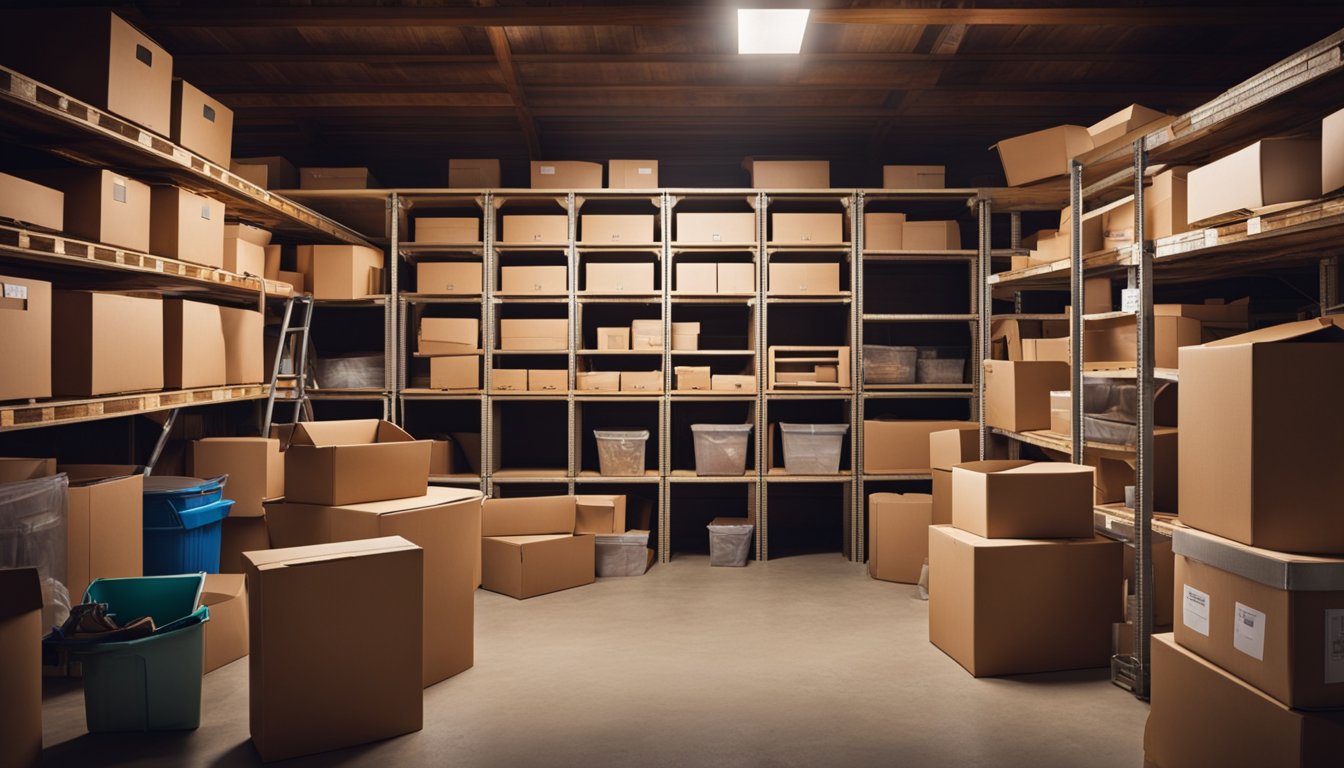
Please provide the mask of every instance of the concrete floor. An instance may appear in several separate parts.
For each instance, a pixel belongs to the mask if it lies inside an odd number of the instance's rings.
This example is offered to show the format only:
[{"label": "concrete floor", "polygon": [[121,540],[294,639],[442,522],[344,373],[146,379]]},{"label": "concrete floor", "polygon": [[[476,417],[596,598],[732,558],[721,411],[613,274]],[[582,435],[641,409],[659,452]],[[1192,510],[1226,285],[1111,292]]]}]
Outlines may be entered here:
[{"label": "concrete floor", "polygon": [[[1125,766],[1142,765],[1141,735],[1148,707],[1109,683],[1104,670],[998,679],[975,679],[927,641],[927,604],[916,599],[914,587],[878,582],[838,555],[812,555],[752,564],[744,569],[709,568],[704,557],[683,557],[637,578],[603,580],[591,586],[522,601],[482,591],[477,598],[476,667],[425,692],[425,730],[384,742],[296,760],[284,765],[401,766],[778,766]],[[248,740],[247,663],[245,658],[205,677],[202,727],[191,733],[90,736],[85,730],[80,690],[49,691],[44,711],[47,765],[242,766],[260,762]]]}]

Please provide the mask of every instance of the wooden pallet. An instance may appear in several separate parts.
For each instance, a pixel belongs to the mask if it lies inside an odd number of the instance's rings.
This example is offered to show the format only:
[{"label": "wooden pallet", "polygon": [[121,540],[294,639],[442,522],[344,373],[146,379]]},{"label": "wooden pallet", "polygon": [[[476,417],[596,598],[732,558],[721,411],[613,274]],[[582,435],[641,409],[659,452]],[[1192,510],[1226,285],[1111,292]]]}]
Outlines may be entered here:
[{"label": "wooden pallet", "polygon": [[9,431],[135,415],[191,406],[265,398],[268,392],[268,385],[256,384],[184,390],[177,390],[115,395],[88,399],[53,400],[0,404],[0,431]]}]

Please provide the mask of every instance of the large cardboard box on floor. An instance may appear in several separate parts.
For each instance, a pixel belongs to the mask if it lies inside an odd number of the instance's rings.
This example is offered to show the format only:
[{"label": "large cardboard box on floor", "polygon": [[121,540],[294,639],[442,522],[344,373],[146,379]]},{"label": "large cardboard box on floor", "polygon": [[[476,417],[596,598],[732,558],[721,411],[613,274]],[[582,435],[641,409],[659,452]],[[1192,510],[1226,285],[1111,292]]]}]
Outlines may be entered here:
[{"label": "large cardboard box on floor", "polygon": [[1009,539],[1086,538],[1093,533],[1093,468],[1062,462],[1035,462],[1011,460],[993,460],[962,463],[952,468],[953,495],[952,524],[959,529],[987,538]]},{"label": "large cardboard box on floor", "polygon": [[1121,543],[1100,537],[1056,540],[987,539],[949,526],[930,527],[929,628],[931,641],[976,677],[1032,673],[1108,666],[1111,655],[1111,625],[1122,619]]},{"label": "large cardboard box on floor", "polygon": [[421,262],[416,264],[416,293],[439,295],[464,294],[481,294],[483,284],[483,267],[481,262]]},{"label": "large cardboard box on floor", "polygon": [[939,165],[883,165],[883,189],[945,189],[945,166]]},{"label": "large cardboard box on floor", "polygon": [[979,425],[974,425],[929,432],[928,447],[932,478],[932,524],[950,524],[952,520],[952,505],[953,491],[951,469],[958,464],[979,460]]},{"label": "large cardboard box on floor", "polygon": [[769,293],[779,295],[834,294],[840,292],[840,274],[839,265],[835,263],[813,263],[773,262],[768,266]]},{"label": "large cardboard box on floor", "polygon": [[1204,226],[1246,218],[1269,206],[1314,199],[1321,194],[1321,141],[1314,138],[1272,138],[1262,140],[1218,160],[1190,171],[1187,175],[1187,212],[1189,225]]},{"label": "large cardboard box on floor", "polygon": [[580,218],[580,234],[579,243],[584,244],[646,244],[656,242],[654,234],[655,228],[653,215],[628,215],[583,214]]},{"label": "large cardboard box on floor", "polygon": [[536,189],[566,189],[597,190],[603,188],[603,166],[599,163],[580,161],[531,161],[531,188]]},{"label": "large cardboard box on floor", "polygon": [[6,713],[0,720],[0,744],[4,745],[3,765],[18,768],[31,768],[40,765],[43,747],[42,724],[42,637],[47,630],[43,625],[43,596],[40,577],[36,568],[0,568],[0,708]]},{"label": "large cardboard box on floor", "polygon": [[658,160],[618,160],[614,159],[607,162],[607,189],[658,189]]},{"label": "large cardboard box on floor", "polygon": [[192,470],[194,476],[206,478],[227,475],[228,479],[223,490],[224,498],[235,501],[229,513],[231,517],[259,517],[265,514],[264,502],[277,500],[285,496],[285,459],[278,439],[257,437],[214,437],[194,441],[192,448]]},{"label": "large cardboard box on floor", "polygon": [[575,533],[612,534],[623,534],[626,530],[626,497],[622,495],[578,495],[576,499],[576,522],[573,529]]},{"label": "large cardboard box on floor", "polygon": [[[250,636],[249,681],[251,738],[262,759],[268,762],[370,742],[420,730],[423,725],[423,673],[424,559],[422,549],[398,536],[357,541],[247,553]],[[352,620],[332,628],[333,605]]]},{"label": "large cardboard box on floor", "polygon": [[141,576],[143,566],[143,477],[140,467],[113,465],[78,465],[62,464],[57,468],[68,475],[67,506],[67,587],[73,602],[79,602],[90,582],[98,578],[117,578]]},{"label": "large cardboard box on floor", "polygon": [[229,516],[222,521],[221,536],[221,565],[220,569],[222,573],[244,573],[243,553],[270,549],[269,531],[264,517],[235,517]]},{"label": "large cardboard box on floor", "polygon": [[1181,350],[1179,463],[1180,469],[1179,506],[1184,524],[1250,545],[1274,550],[1313,553],[1344,553],[1344,526],[1339,525],[1338,502],[1344,495],[1344,473],[1340,473],[1341,449],[1336,436],[1344,432],[1344,407],[1334,383],[1344,376],[1344,329],[1325,318],[1280,325]]},{"label": "large cardboard box on floor", "polygon": [[166,299],[162,302],[163,312],[164,354],[163,366],[165,387],[172,389],[186,389],[224,385],[227,379],[225,361],[225,341],[220,306],[178,299]]},{"label": "large cardboard box on floor", "polygon": [[458,354],[475,351],[480,348],[480,320],[475,318],[425,317],[420,320],[417,336],[417,353],[427,355]]},{"label": "large cardboard box on floor", "polygon": [[0,219],[17,222],[22,226],[30,226],[59,233],[64,227],[64,195],[61,191],[8,174],[0,173]]},{"label": "large cardboard box on floor", "polygon": [[985,360],[984,365],[985,418],[987,426],[1019,431],[1050,429],[1050,410],[1049,395],[1051,391],[1069,389],[1069,366],[1065,363],[1050,361],[1023,361]]},{"label": "large cardboard box on floor", "polygon": [[449,188],[484,189],[498,188],[501,184],[500,163],[498,159],[449,159],[448,184]]},{"label": "large cardboard box on floor", "polygon": [[930,434],[940,431],[974,427],[972,422],[952,420],[895,420],[873,419],[864,421],[864,438],[865,471],[873,473],[927,473],[932,466],[930,454]]},{"label": "large cardboard box on floor", "polygon": [[52,295],[52,394],[89,397],[107,394],[164,388],[164,302],[159,299],[77,291],[55,291]]},{"label": "large cardboard box on floor", "polygon": [[249,623],[246,578],[243,574],[227,573],[206,574],[203,589],[200,598],[200,604],[208,607],[210,614],[209,621],[205,622],[203,636],[203,673],[208,673],[248,655]]},{"label": "large cardboard box on floor", "polygon": [[47,282],[0,275],[0,401],[50,397],[52,393],[53,303],[51,284]]},{"label": "large cardboard box on floor", "polygon": [[745,164],[750,172],[752,189],[830,189],[830,162],[823,160],[748,160]]},{"label": "large cardboard box on floor", "polygon": [[577,511],[576,497],[571,496],[486,499],[482,507],[481,532],[482,585],[485,589],[522,599],[592,583],[595,579],[595,543],[593,534],[574,535]]},{"label": "large cardboard box on floor", "polygon": [[1018,186],[1067,174],[1069,160],[1093,148],[1093,140],[1086,127],[1074,125],[1063,125],[999,141],[996,145],[1008,185]]},{"label": "large cardboard box on floor", "polygon": [[912,584],[918,582],[924,564],[928,556],[929,527],[932,523],[932,496],[920,493],[873,493],[868,496],[868,573],[873,579]]},{"label": "large cardboard box on floor", "polygon": [[844,215],[840,213],[772,213],[770,242],[785,245],[822,244],[832,245],[845,242],[844,231]]},{"label": "large cardboard box on floor", "polygon": [[863,250],[879,251],[884,250],[900,250],[904,248],[903,241],[903,229],[906,219],[906,213],[865,213],[863,220]]},{"label": "large cardboard box on floor", "polygon": [[299,250],[310,249],[311,266],[306,275],[307,290],[317,299],[359,299],[382,295],[383,289],[384,256],[382,251],[364,246],[330,245],[302,246]]},{"label": "large cardboard box on floor", "polygon": [[34,177],[42,183],[60,190],[64,196],[64,230],[67,235],[97,243],[143,252],[150,251],[151,211],[151,189],[148,185],[109,170],[89,168],[78,168],[35,173]]},{"label": "large cardboard box on floor", "polygon": [[296,425],[288,448],[285,453],[285,491],[288,502],[309,504],[342,505],[423,496],[428,485],[430,442],[416,440],[391,422],[370,419],[320,422],[302,422]]},{"label": "large cardboard box on floor", "polygon": [[1180,606],[1180,618],[1174,622],[1175,641],[1288,706],[1301,709],[1344,708],[1344,558],[1287,554],[1253,547],[1180,526],[1173,532],[1176,596]]},{"label": "large cardboard box on floor", "polygon": [[181,79],[174,79],[172,88],[171,133],[172,140],[210,162],[225,168],[230,167],[233,133],[234,114],[231,109],[194,86]]},{"label": "large cardboard box on floor", "polygon": [[295,189],[298,185],[298,172],[294,165],[282,156],[266,156],[247,158],[234,158],[229,164],[230,172],[264,189]]},{"label": "large cardboard box on floor", "polygon": [[462,245],[477,245],[481,241],[479,217],[415,217],[414,242],[418,244]]},{"label": "large cardboard box on floor", "polygon": [[1312,712],[1291,709],[1259,690],[1175,643],[1171,634],[1154,635],[1151,644],[1151,706],[1144,735],[1145,760],[1160,768],[1261,768],[1267,765],[1300,768],[1332,768],[1339,764],[1339,745],[1344,742],[1344,711]]},{"label": "large cardboard box on floor", "polygon": [[719,244],[744,245],[754,244],[757,240],[755,213],[717,213],[677,212],[675,222],[676,229],[674,242],[683,245],[696,245]]},{"label": "large cardboard box on floor", "polygon": [[266,380],[265,369],[264,315],[259,311],[220,306],[220,312],[225,344],[225,383],[231,385],[260,383]]},{"label": "large cardboard box on floor", "polygon": [[568,336],[569,330],[568,319],[500,319],[500,350],[526,350],[557,351],[566,350],[569,346]]},{"label": "large cardboard box on floor", "polygon": [[502,216],[502,235],[499,239],[500,244],[543,244],[559,246],[568,242],[568,217],[564,215],[526,215],[515,214]]},{"label": "large cardboard box on floor", "polygon": [[284,548],[400,535],[424,551],[423,685],[428,686],[467,670],[474,664],[474,594],[481,536],[481,493],[476,490],[430,486],[426,495],[414,498],[340,506],[324,506],[288,503],[271,505],[267,519],[273,547]]},{"label": "large cardboard box on floor", "polygon": [[379,184],[366,167],[304,167],[299,169],[299,184],[301,189],[310,190],[323,190],[327,189],[338,190],[378,188]]}]

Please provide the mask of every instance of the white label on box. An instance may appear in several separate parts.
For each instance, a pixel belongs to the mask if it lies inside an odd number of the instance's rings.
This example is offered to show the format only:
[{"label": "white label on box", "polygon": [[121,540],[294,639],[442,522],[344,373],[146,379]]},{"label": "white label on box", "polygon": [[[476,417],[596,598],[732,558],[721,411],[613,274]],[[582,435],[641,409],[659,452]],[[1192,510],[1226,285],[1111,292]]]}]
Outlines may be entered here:
[{"label": "white label on box", "polygon": [[711,240],[714,242],[722,242],[722,235],[717,233],[716,233],[711,236]]},{"label": "white label on box", "polygon": [[1263,662],[1266,617],[1263,613],[1236,601],[1234,612],[1234,631],[1233,644],[1236,649],[1258,660]]},{"label": "white label on box", "polygon": [[123,203],[127,202],[127,192],[126,181],[123,179],[114,179],[112,191],[114,202]]},{"label": "white label on box", "polygon": [[555,175],[556,171],[555,166],[541,166],[539,169],[539,175]]},{"label": "white label on box", "polygon": [[1261,227],[1262,224],[1260,216],[1256,216],[1247,220],[1247,235],[1256,235],[1260,234],[1262,230]]},{"label": "white label on box", "polygon": [[3,286],[3,297],[7,299],[28,300],[28,287],[23,285],[4,283]]},{"label": "white label on box", "polygon": [[1330,609],[1325,611],[1325,646],[1324,683],[1331,684],[1344,682],[1344,609]]},{"label": "white label on box", "polygon": [[1206,637],[1209,635],[1209,595],[1188,585],[1183,585],[1184,596],[1182,614],[1183,623],[1192,630]]},{"label": "white label on box", "polygon": [[639,167],[636,172],[639,175],[652,175],[652,167]]},{"label": "white label on box", "polygon": [[1139,289],[1134,289],[1124,288],[1121,294],[1121,312],[1136,313],[1139,311]]},{"label": "white label on box", "polygon": [[201,218],[207,221],[211,219],[211,208],[208,204],[201,207]]}]

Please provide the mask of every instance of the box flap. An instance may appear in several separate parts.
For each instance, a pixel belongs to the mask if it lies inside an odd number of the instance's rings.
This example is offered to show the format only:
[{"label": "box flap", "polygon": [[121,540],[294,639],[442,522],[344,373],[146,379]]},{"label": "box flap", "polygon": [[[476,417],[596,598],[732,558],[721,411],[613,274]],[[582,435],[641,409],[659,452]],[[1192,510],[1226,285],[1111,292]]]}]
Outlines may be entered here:
[{"label": "box flap", "polygon": [[136,465],[94,464],[59,464],[58,470],[66,473],[72,487],[91,485],[125,478],[131,476],[144,474],[145,467]]},{"label": "box flap", "polygon": [[1047,462],[1032,462],[1024,466],[1005,469],[998,474],[1015,474],[1019,475],[1032,474],[1064,474],[1082,472],[1089,474],[1093,473],[1092,467],[1063,462]]},{"label": "box flap", "polygon": [[1281,324],[1198,345],[1202,347],[1225,347],[1238,345],[1293,341],[1327,342],[1336,343],[1344,341],[1344,316],[1331,316]]},{"label": "box flap", "polygon": [[536,535],[525,535],[482,537],[495,541],[521,548],[529,544],[574,538],[573,534],[540,534]]},{"label": "box flap", "polygon": [[33,611],[41,610],[43,606],[41,584],[37,568],[0,568],[0,620],[6,620]]},{"label": "box flap", "polygon": [[576,502],[574,496],[550,496],[500,499],[485,499],[482,508],[482,537],[499,537],[573,533],[576,519]]},{"label": "box flap", "polygon": [[959,464],[952,468],[954,472],[960,470],[984,474],[997,473],[1031,465],[1035,462],[1020,460],[985,460]]},{"label": "box flap", "polygon": [[296,423],[290,443],[291,446],[311,446],[320,447],[414,441],[409,434],[387,421],[373,419],[331,421],[305,422]]},{"label": "box flap", "polygon": [[426,495],[417,497],[343,505],[335,505],[342,509],[378,515],[398,513],[462,502],[469,502],[483,498],[483,494],[476,489],[430,486]]},{"label": "box flap", "polygon": [[1099,535],[1088,538],[1063,539],[1059,538],[1035,539],[987,538],[956,528],[948,523],[929,527],[938,529],[940,533],[955,540],[962,545],[978,549],[1049,545],[1068,546],[1119,546],[1119,542]]},{"label": "box flap", "polygon": [[1173,529],[1173,552],[1274,589],[1292,591],[1344,591],[1344,559],[1338,558],[1293,554],[1257,548],[1182,526]]},{"label": "box flap", "polygon": [[200,605],[209,606],[225,602],[242,596],[246,589],[246,575],[241,573],[207,573],[200,599]]},{"label": "box flap", "polygon": [[289,548],[244,552],[242,556],[259,570],[267,570],[349,558],[358,556],[421,549],[400,536],[378,538]]}]

